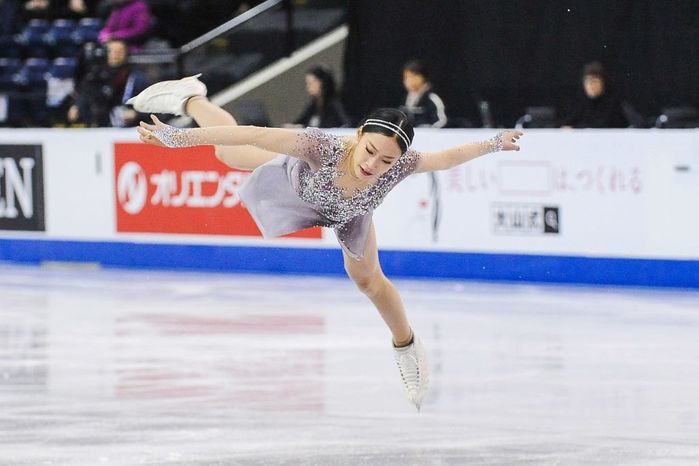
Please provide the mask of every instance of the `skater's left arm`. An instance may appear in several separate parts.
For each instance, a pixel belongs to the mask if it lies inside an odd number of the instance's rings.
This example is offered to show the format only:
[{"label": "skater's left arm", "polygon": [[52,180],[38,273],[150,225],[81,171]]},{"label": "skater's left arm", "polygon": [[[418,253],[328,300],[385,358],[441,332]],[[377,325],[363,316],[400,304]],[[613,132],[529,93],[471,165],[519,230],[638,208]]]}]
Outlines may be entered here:
[{"label": "skater's left arm", "polygon": [[444,150],[431,152],[422,152],[417,164],[415,172],[429,172],[449,169],[489,153],[503,151],[519,151],[520,147],[516,143],[523,133],[517,130],[505,130],[492,138],[482,142],[459,145]]}]

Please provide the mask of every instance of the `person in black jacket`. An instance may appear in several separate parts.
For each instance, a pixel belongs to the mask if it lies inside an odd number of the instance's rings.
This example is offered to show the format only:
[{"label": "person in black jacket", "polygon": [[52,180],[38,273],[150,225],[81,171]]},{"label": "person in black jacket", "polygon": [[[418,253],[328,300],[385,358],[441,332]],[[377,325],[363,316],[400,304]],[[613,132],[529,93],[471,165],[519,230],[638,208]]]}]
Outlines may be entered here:
[{"label": "person in black jacket", "polygon": [[318,65],[309,69],[305,75],[306,85],[306,89],[311,99],[299,117],[294,121],[294,125],[305,127],[332,128],[348,127],[351,123],[337,95],[335,82],[331,70],[327,67],[323,65]]},{"label": "person in black jacket", "polygon": [[428,127],[441,128],[445,126],[447,122],[444,104],[442,100],[432,89],[428,71],[423,62],[416,60],[411,60],[404,65],[403,70],[403,83],[407,93],[405,103],[399,108],[410,116],[415,127]]},{"label": "person in black jacket", "polygon": [[66,119],[65,123],[69,125],[83,125],[91,127],[126,127],[138,125],[142,116],[132,109],[126,107],[126,101],[139,93],[149,85],[148,81],[144,74],[132,67],[128,62],[128,50],[126,42],[121,40],[110,40],[106,45],[106,64],[95,58],[89,69],[73,94],[64,100],[59,109],[67,108]]},{"label": "person in black jacket", "polygon": [[603,67],[600,62],[590,62],[583,67],[582,82],[585,95],[577,107],[565,121],[563,127],[574,128],[623,128],[628,127],[629,123],[624,113],[620,100],[614,92],[610,85]]}]

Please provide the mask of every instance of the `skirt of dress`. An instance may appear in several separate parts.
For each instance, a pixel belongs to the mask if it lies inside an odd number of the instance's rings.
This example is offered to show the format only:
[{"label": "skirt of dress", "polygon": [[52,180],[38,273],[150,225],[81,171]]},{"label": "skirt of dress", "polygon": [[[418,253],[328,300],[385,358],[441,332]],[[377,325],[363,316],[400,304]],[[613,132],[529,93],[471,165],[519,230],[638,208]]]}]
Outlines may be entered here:
[{"label": "skirt of dress", "polygon": [[355,260],[362,260],[372,219],[372,212],[358,216],[340,226],[323,215],[318,208],[300,199],[297,193],[300,171],[307,162],[287,155],[281,155],[254,170],[239,192],[243,202],[265,238],[274,238],[315,226],[332,227],[341,246]]}]

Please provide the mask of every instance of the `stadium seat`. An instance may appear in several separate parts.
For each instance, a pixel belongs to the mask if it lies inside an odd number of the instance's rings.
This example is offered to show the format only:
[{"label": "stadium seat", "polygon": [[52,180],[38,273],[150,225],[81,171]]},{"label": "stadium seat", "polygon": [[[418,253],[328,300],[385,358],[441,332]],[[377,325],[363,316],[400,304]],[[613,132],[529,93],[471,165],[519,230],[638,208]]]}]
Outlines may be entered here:
[{"label": "stadium seat", "polygon": [[60,57],[53,60],[48,70],[48,75],[54,78],[63,79],[74,78],[77,65],[77,59],[73,57]]},{"label": "stadium seat", "polygon": [[0,58],[0,74],[4,74],[8,72],[15,73],[21,68],[22,64],[22,60],[17,58]]},{"label": "stadium seat", "polygon": [[43,58],[29,58],[24,63],[24,64],[18,73],[14,76],[14,82],[24,90],[35,90],[44,89],[46,85],[46,75],[49,69],[50,64],[48,60]]},{"label": "stadium seat", "polygon": [[17,58],[0,58],[0,90],[13,90],[17,87],[13,77],[20,71],[23,62]]},{"label": "stadium seat", "polygon": [[16,35],[16,41],[22,48],[24,56],[31,57],[44,57],[48,56],[48,50],[44,43],[44,36],[49,29],[49,22],[42,19],[31,19],[26,25],[20,34]]},{"label": "stadium seat", "polygon": [[661,115],[656,119],[656,128],[699,128],[699,111],[696,107],[690,106],[678,106],[676,107],[668,107],[662,110]]},{"label": "stadium seat", "polygon": [[74,91],[75,87],[75,74],[77,63],[77,59],[72,57],[66,58],[58,58],[53,61],[46,75],[46,105],[50,108],[58,108],[68,95]]},{"label": "stadium seat", "polygon": [[546,106],[538,106],[536,107],[527,107],[525,110],[525,114],[517,120],[515,127],[520,128],[554,128],[558,126],[556,115],[556,111],[554,107]]},{"label": "stadium seat", "polygon": [[96,42],[98,39],[99,32],[102,28],[102,23],[100,19],[96,18],[85,18],[81,19],[71,35],[73,42],[77,47],[88,42]]},{"label": "stadium seat", "polygon": [[13,124],[15,120],[14,110],[16,106],[17,97],[16,92],[17,87],[14,81],[14,77],[21,67],[21,60],[16,58],[0,58],[0,125]]},{"label": "stadium seat", "polygon": [[75,23],[67,19],[58,19],[53,22],[50,28],[43,37],[44,43],[54,57],[75,56],[78,51],[78,47],[71,37],[72,33],[75,28]]}]

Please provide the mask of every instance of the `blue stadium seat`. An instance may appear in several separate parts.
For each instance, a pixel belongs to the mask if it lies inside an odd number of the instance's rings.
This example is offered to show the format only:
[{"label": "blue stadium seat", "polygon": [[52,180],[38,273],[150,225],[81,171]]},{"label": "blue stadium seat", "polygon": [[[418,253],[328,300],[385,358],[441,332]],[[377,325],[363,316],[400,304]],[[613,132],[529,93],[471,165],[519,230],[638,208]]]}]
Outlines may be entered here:
[{"label": "blue stadium seat", "polygon": [[21,45],[24,55],[30,57],[44,57],[48,56],[48,50],[44,43],[44,36],[49,29],[49,22],[42,19],[31,19],[26,25],[20,34],[16,35],[16,42]]},{"label": "blue stadium seat", "polygon": [[78,46],[82,45],[88,42],[96,42],[98,38],[99,32],[102,28],[102,21],[97,18],[85,18],[81,19],[71,35],[73,42]]},{"label": "blue stadium seat", "polygon": [[17,58],[0,58],[0,90],[12,90],[16,89],[16,84],[14,81],[14,76],[20,71],[23,62]]},{"label": "blue stadium seat", "polygon": [[59,79],[67,79],[74,78],[77,65],[77,59],[73,57],[61,57],[54,59],[51,65],[48,70],[48,76]]},{"label": "blue stadium seat", "polygon": [[70,93],[72,93],[75,87],[75,75],[77,64],[77,59],[73,57],[61,58],[54,59],[46,75],[47,90],[46,95],[46,105],[50,108],[58,108]]},{"label": "blue stadium seat", "polygon": [[52,56],[56,57],[71,56],[77,55],[78,47],[72,39],[72,34],[75,28],[74,21],[66,19],[58,19],[53,22],[50,28],[43,37],[44,43],[51,52]]},{"label": "blue stadium seat", "polygon": [[17,58],[0,58],[0,74],[4,74],[9,73],[13,74],[19,71],[22,65],[22,61]]},{"label": "blue stadium seat", "polygon": [[45,89],[46,85],[46,75],[49,69],[50,64],[48,60],[43,58],[29,58],[24,63],[24,64],[18,73],[14,76],[14,82],[24,90],[38,90]]}]

